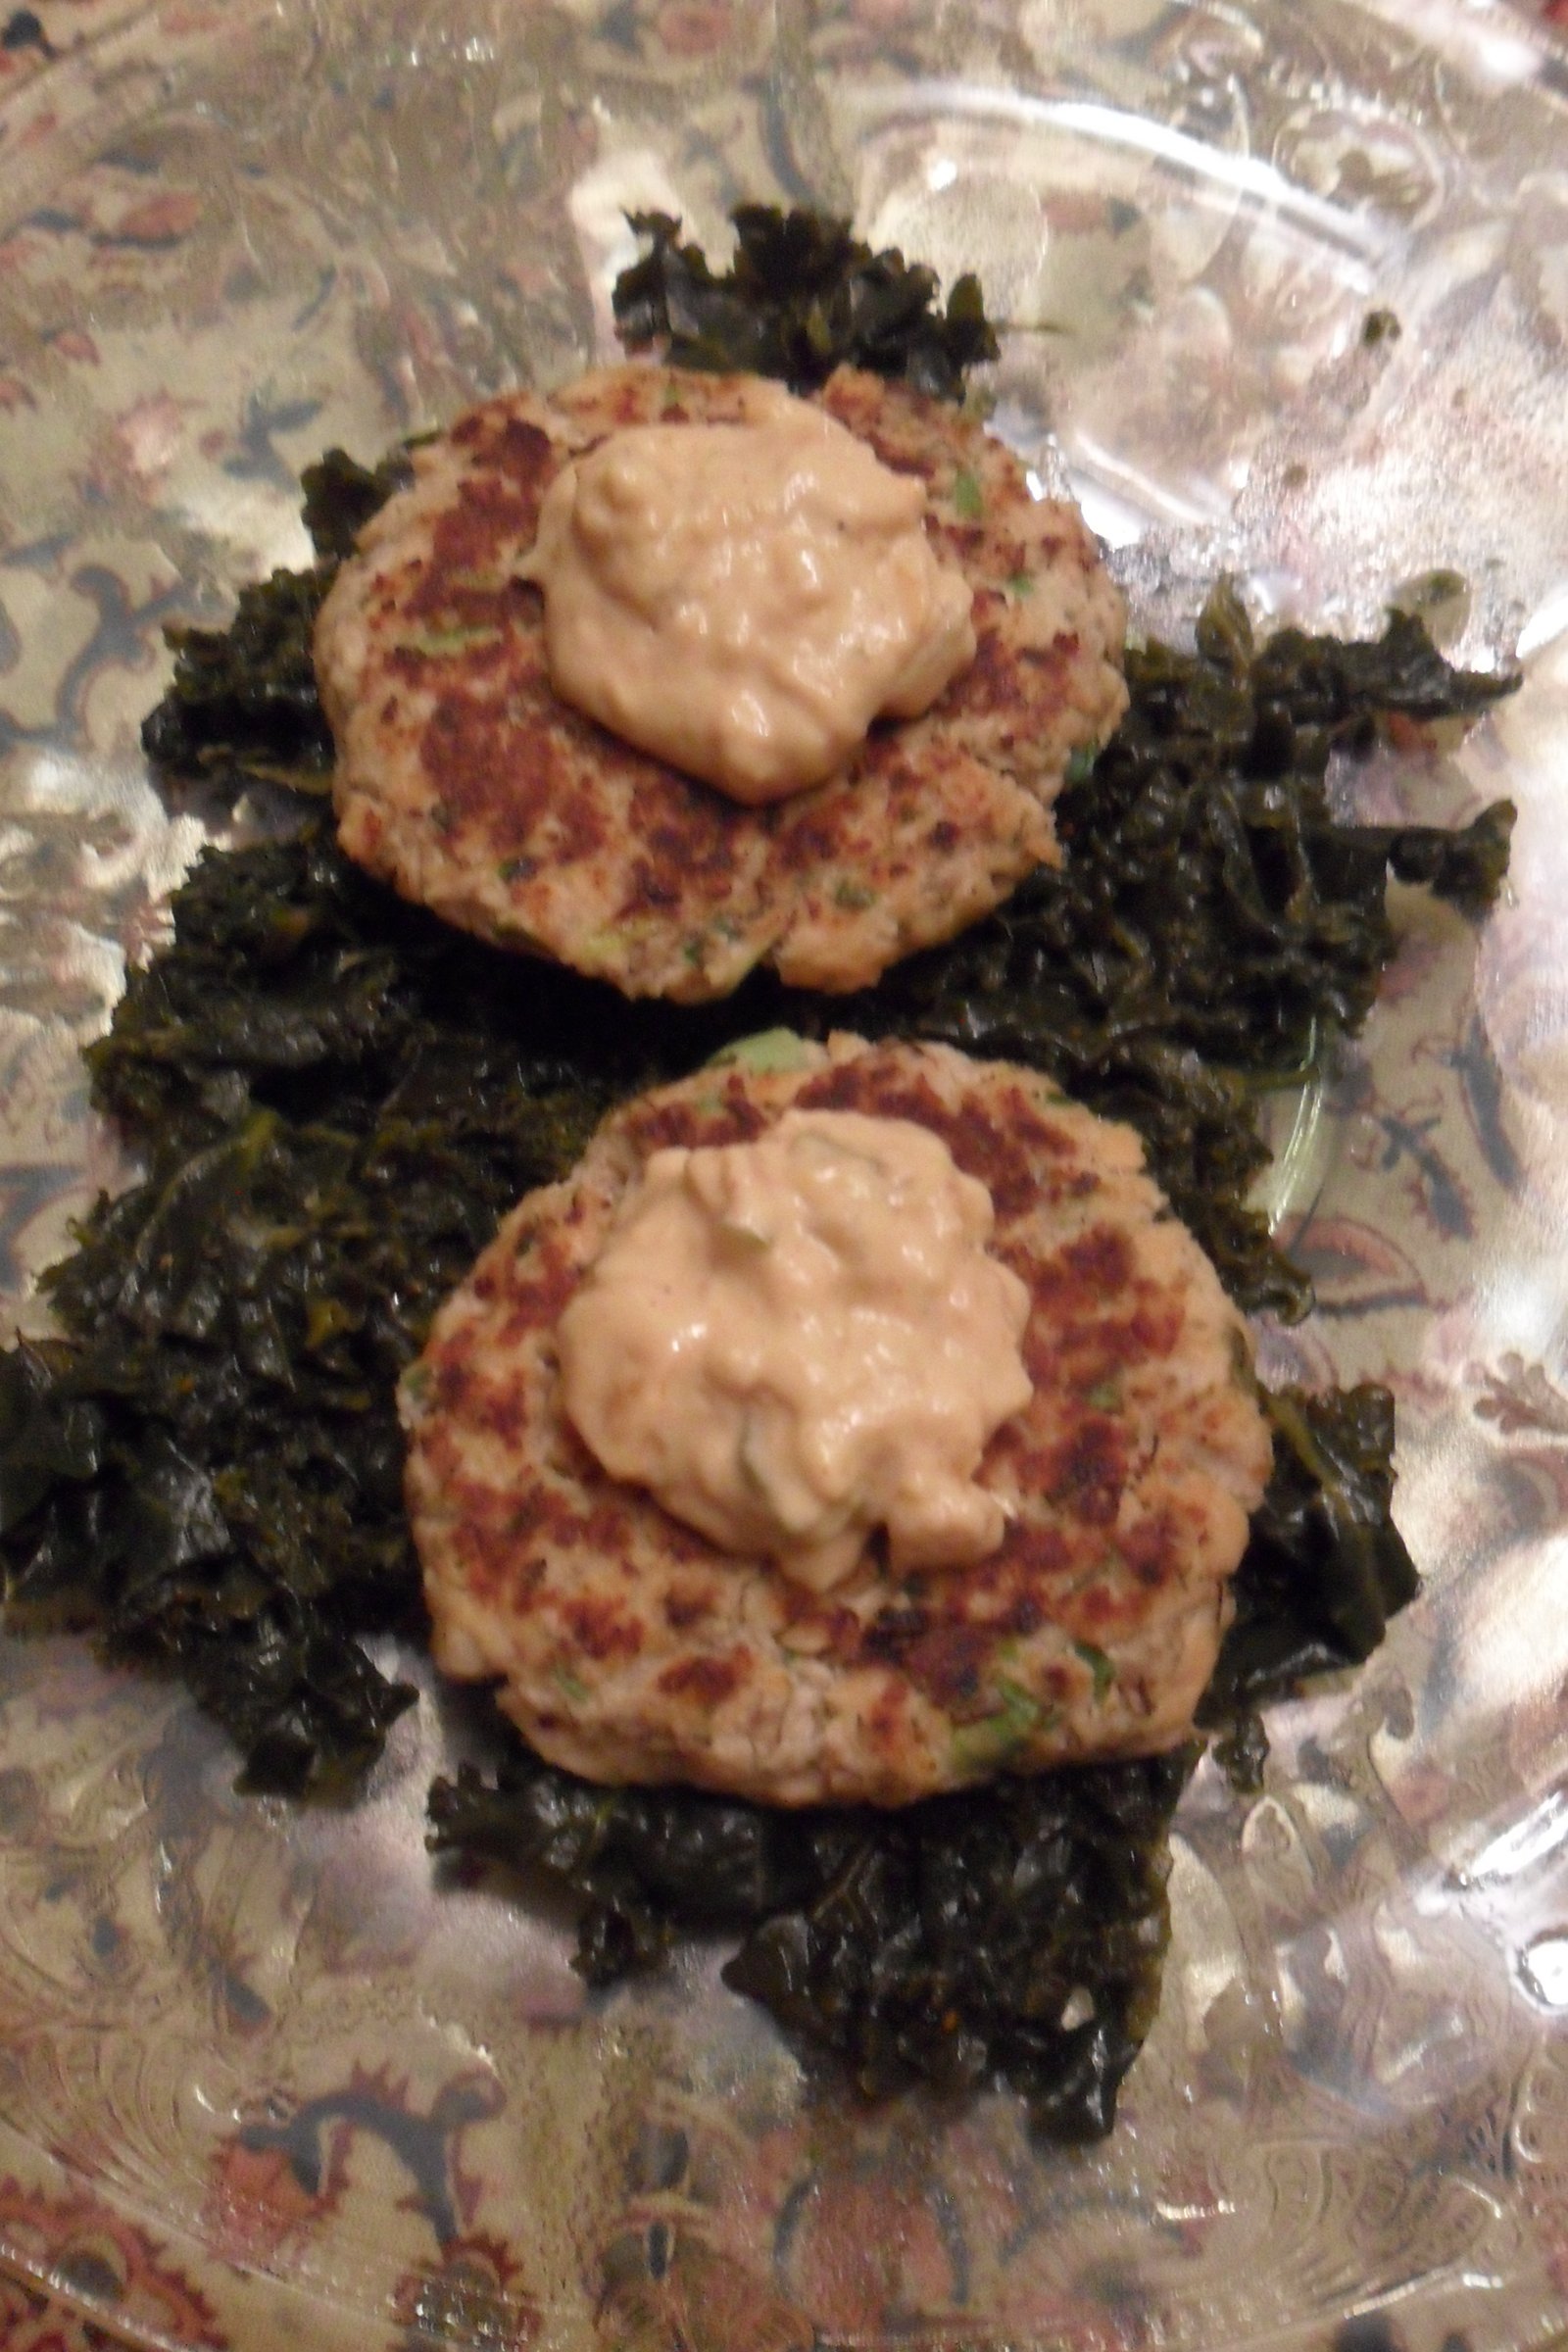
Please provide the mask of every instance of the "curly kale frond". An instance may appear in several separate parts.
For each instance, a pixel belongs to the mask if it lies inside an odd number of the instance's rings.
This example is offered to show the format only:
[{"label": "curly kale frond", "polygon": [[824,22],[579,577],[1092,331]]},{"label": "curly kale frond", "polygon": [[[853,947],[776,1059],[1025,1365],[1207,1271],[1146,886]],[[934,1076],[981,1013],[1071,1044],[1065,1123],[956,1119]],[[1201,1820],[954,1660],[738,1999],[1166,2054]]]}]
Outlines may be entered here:
[{"label": "curly kale frond", "polygon": [[966,273],[955,283],[942,309],[936,273],[894,251],[875,254],[844,222],[807,211],[749,204],[733,210],[738,246],[729,270],[716,274],[696,243],[680,243],[680,222],[660,213],[632,215],[629,223],[651,250],[618,277],[612,296],[617,330],[631,349],[657,343],[670,366],[773,375],[800,392],[817,387],[842,364],[865,368],[936,398],[957,400],[969,368],[1000,356],[976,277]]}]

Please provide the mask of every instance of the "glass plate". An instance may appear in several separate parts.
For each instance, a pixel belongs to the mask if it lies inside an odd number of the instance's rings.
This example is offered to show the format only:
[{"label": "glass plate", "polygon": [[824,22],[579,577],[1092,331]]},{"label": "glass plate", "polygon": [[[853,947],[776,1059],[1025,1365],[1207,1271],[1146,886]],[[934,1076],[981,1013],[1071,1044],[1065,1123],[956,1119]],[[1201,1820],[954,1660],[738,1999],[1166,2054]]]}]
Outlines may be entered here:
[{"label": "glass plate", "polygon": [[419,1810],[448,1735],[433,1700],[403,1720],[359,1809],[318,1816],[235,1797],[225,1744],[170,1690],[98,1670],[78,1643],[0,1643],[0,2254],[11,2268],[145,2346],[581,2347],[734,2352],[876,2345],[1524,2351],[1568,2325],[1568,81],[1544,33],[1487,4],[1098,0],[252,0],[145,6],[41,4],[6,25],[0,127],[0,1272],[19,1300],[118,1157],[85,1111],[78,1063],[205,828],[151,790],[135,732],[165,674],[165,617],[222,614],[237,583],[303,555],[295,472],[334,439],[366,456],[496,385],[560,377],[611,349],[607,290],[631,249],[621,209],[660,204],[712,242],[739,196],[809,198],[954,272],[974,265],[1010,326],[997,379],[997,428],[1080,494],[1148,624],[1180,629],[1218,569],[1239,574],[1257,613],[1373,629],[1393,589],[1443,566],[1464,575],[1439,615],[1462,658],[1524,657],[1525,688],[1449,760],[1396,747],[1346,780],[1367,812],[1452,813],[1506,788],[1522,805],[1511,896],[1483,935],[1422,901],[1364,1044],[1283,1124],[1272,1204],[1320,1292],[1306,1327],[1263,1336],[1270,1375],[1388,1378],[1402,1407],[1400,1513],[1427,1590],[1359,1678],[1276,1714],[1266,1791],[1246,1801],[1205,1766],[1181,1815],[1165,2003],[1108,2143],[1083,2154],[1031,2150],[1012,2099],[863,2109],[804,2072],[702,1951],[651,1985],[587,1999],[559,1923],[430,1882]]}]

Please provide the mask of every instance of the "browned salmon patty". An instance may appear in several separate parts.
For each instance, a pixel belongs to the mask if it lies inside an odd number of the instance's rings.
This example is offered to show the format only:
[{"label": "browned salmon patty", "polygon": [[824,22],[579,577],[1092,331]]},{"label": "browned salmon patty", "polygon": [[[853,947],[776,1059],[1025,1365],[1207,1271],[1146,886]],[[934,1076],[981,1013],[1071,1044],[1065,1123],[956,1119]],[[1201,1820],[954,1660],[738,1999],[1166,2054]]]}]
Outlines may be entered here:
[{"label": "browned salmon patty", "polygon": [[[775,1036],[612,1113],[568,1180],[526,1197],[443,1308],[401,1395],[409,1441],[407,1494],[441,1667],[459,1678],[501,1678],[500,1703],[543,1756],[601,1782],[687,1782],[782,1804],[863,1800],[894,1806],[996,1774],[1168,1748],[1186,1735],[1229,1615],[1228,1586],[1270,1468],[1270,1439],[1255,1397],[1246,1328],[1203,1254],[1146,1173],[1137,1136],[1065,1101],[1035,1073],[932,1048],[837,1038],[825,1049]],[[653,1152],[751,1141],[792,1105],[913,1120],[929,1128],[994,1198],[994,1252],[1025,1282],[1032,1302],[1022,1348],[1034,1396],[992,1440],[978,1474],[1010,1510],[1002,1546],[973,1566],[893,1577],[875,1541],[851,1581],[823,1596],[792,1584],[764,1559],[727,1554],[601,1469],[563,1413],[555,1336],[559,1318]]]},{"label": "browned salmon patty", "polygon": [[1036,863],[1059,861],[1050,811],[1074,751],[1100,745],[1122,715],[1124,607],[1075,508],[1032,497],[1018,459],[956,411],[858,371],[839,370],[818,398],[888,466],[925,480],[929,541],[972,585],[977,657],[921,718],[876,725],[849,764],[825,784],[766,808],[746,808],[629,745],[563,702],[550,685],[541,592],[514,572],[534,541],[542,497],[564,465],[625,425],[735,421],[747,381],[638,364],[592,373],[547,399],[519,391],[480,405],[414,456],[416,480],[368,523],[318,616],[315,660],[337,753],[334,796],[344,851],[406,896],[497,944],[542,953],[637,995],[695,1002],[727,994],[756,963],[769,961],[793,984],[840,990],[863,986],[911,950],[950,937],[997,905]]}]

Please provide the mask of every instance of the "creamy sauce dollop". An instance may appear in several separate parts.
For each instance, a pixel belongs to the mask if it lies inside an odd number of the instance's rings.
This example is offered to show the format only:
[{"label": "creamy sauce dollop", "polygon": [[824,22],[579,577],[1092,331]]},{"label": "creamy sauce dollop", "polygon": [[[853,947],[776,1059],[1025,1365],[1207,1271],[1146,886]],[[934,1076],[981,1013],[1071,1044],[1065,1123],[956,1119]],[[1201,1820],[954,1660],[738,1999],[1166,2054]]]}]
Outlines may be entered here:
[{"label": "creamy sauce dollop", "polygon": [[848,760],[877,716],[916,717],[975,657],[970,589],[960,573],[940,562],[924,535],[924,484],[882,466],[867,446],[824,412],[760,379],[746,389],[742,423],[639,425],[613,434],[556,477],[543,502],[535,546],[518,571],[544,590],[546,652],[556,692],[624,739],[749,805],[763,805],[825,780]]},{"label": "creamy sauce dollop", "polygon": [[971,1564],[1002,1542],[1004,1506],[973,1478],[989,1438],[1033,1393],[1019,1350],[1030,1305],[1025,1284],[987,1251],[995,1212],[985,1185],[959,1171],[943,1140],[914,1122],[844,1112],[791,1110],[754,1144],[654,1152],[558,1327],[564,1404],[569,1419],[607,1471],[651,1491],[667,1509],[728,1551],[772,1557],[788,1577],[822,1592],[852,1574],[873,1530],[885,1526],[894,1572]]}]

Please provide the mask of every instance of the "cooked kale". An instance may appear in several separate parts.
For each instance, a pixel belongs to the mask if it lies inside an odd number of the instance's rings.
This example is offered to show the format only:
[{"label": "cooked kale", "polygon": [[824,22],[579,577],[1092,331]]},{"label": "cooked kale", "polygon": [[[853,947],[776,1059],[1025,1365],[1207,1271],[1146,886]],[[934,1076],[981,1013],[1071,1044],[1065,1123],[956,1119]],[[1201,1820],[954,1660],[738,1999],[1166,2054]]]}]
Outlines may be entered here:
[{"label": "cooked kale", "polygon": [[491,1788],[470,1766],[431,1789],[432,1849],[564,1883],[583,1899],[578,1964],[591,1983],[606,1983],[662,1955],[677,1927],[749,1931],[723,1973],[729,1985],[764,2003],[792,2033],[834,2053],[870,2096],[921,2079],[948,2092],[1002,2082],[1023,2096],[1036,2131],[1058,2139],[1091,2139],[1110,2129],[1118,2086],[1152,2020],[1169,1931],[1167,1828],[1200,1750],[996,1783],[983,1792],[935,1799],[894,1814],[826,1808],[791,1813],[681,1789],[600,1789],[545,1765],[515,1743]]},{"label": "cooked kale", "polygon": [[301,477],[304,522],[320,564],[332,566],[352,554],[359,532],[396,491],[409,485],[415,477],[409,452],[419,444],[418,437],[395,449],[373,467],[365,467],[338,447],[330,448],[319,461],[306,467]]},{"label": "cooked kale", "polygon": [[515,1197],[570,1165],[610,1094],[610,1081],[567,1074],[488,1008],[489,956],[365,881],[311,825],[297,840],[203,859],[176,900],[174,945],[131,980],[110,1035],[89,1051],[95,1095],[143,1148],[145,1180],[95,1211],[45,1285],[66,1340],[0,1359],[0,1537],[11,1622],[88,1625],[111,1655],[164,1664],[181,1675],[241,1746],[250,1785],[300,1791],[345,1788],[368,1766],[409,1690],[391,1689],[365,1657],[358,1635],[423,1625],[417,1575],[401,1509],[401,1447],[391,1396],[443,1293],[457,1282]]},{"label": "cooked kale", "polygon": [[277,570],[267,581],[241,589],[235,620],[224,631],[175,624],[165,633],[176,659],[172,686],[142,726],[142,745],[150,760],[174,773],[231,773],[237,788],[253,777],[309,792],[327,791],[332,763],[332,740],[318,702],[311,652],[312,631],[332,573],[320,567],[301,572]]},{"label": "cooked kale", "polygon": [[1294,1390],[1263,1396],[1274,1436],[1274,1471],[1235,1582],[1236,1614],[1199,1716],[1204,1726],[1224,1727],[1243,1720],[1266,1700],[1293,1690],[1310,1677],[1365,1661],[1384,1639],[1387,1623],[1418,1591],[1418,1574],[1392,1517],[1394,1400],[1383,1387],[1364,1385],[1314,1396]]},{"label": "cooked kale", "polygon": [[839,365],[853,364],[935,397],[957,399],[968,368],[1000,356],[976,277],[964,274],[953,286],[944,312],[936,308],[939,281],[927,267],[907,264],[897,250],[875,255],[852,234],[848,223],[806,211],[744,203],[731,213],[738,242],[734,262],[722,275],[712,270],[700,247],[679,242],[680,222],[662,214],[632,215],[631,225],[652,249],[617,279],[612,299],[618,332],[633,349],[657,343],[671,366],[774,375],[800,391],[821,385]]},{"label": "cooked kale", "polygon": [[[1324,786],[1331,752],[1365,748],[1388,713],[1421,721],[1477,710],[1512,681],[1450,670],[1414,620],[1362,647],[1287,632],[1254,649],[1239,600],[1221,589],[1199,620],[1196,652],[1136,651],[1127,722],[1058,806],[1067,868],[1036,876],[993,918],[854,1000],[809,999],[758,980],[718,1006],[629,1005],[565,970],[506,956],[403,905],[347,863],[314,817],[290,841],[204,858],[175,900],[172,945],[131,981],[109,1036],[89,1052],[94,1096],[144,1154],[144,1180],[83,1222],[75,1254],[46,1279],[61,1337],[0,1356],[0,1553],[10,1627],[81,1626],[107,1650],[179,1675],[235,1739],[253,1788],[350,1793],[412,1694],[372,1667],[362,1639],[424,1623],[403,1508],[393,1389],[435,1309],[517,1194],[566,1169],[609,1103],[767,1025],[924,1035],[1035,1063],[1144,1134],[1156,1172],[1243,1302],[1300,1312],[1308,1294],[1243,1198],[1265,1155],[1254,1121],[1259,1091],[1300,1074],[1365,1015],[1394,942],[1385,904],[1389,868],[1478,911],[1499,884],[1512,811],[1501,803],[1463,832],[1338,824]],[[1193,1755],[1059,1773],[888,1814],[775,1811],[684,1789],[607,1791],[545,1765],[514,1740],[492,1788],[470,1768],[431,1792],[437,1848],[548,1874],[583,1903],[579,1965],[595,1984],[655,1958],[684,1925],[746,1929],[728,1977],[877,2090],[916,2074],[951,2087],[1005,2080],[1054,2135],[1102,2132],[1158,1995],[1168,1824]],[[1390,1515],[1392,1409],[1383,1391],[1271,1398],[1276,1472],[1237,1581],[1239,1612],[1204,1709],[1242,1765],[1257,1753],[1256,1699],[1367,1653],[1414,1580]],[[736,269],[719,279],[664,220],[643,222],[655,249],[616,288],[624,330],[698,364],[758,366],[811,383],[845,356],[946,394],[993,344],[971,280],[935,314],[935,280],[823,223],[744,208]],[[307,480],[318,566],[247,590],[231,630],[175,632],[175,682],[144,732],[156,760],[243,785],[260,772],[319,786],[329,749],[309,661],[310,622],[354,533],[401,476],[401,455],[371,473],[334,452]]]},{"label": "cooked kale", "polygon": [[1366,314],[1362,321],[1361,342],[1368,348],[1374,348],[1384,343],[1397,340],[1403,331],[1396,312],[1386,309],[1374,309]]},{"label": "cooked kale", "polygon": [[329,786],[333,755],[330,733],[318,699],[311,634],[338,563],[350,553],[359,529],[411,475],[405,451],[398,450],[374,468],[366,468],[335,448],[303,474],[304,518],[318,560],[308,571],[275,570],[267,581],[241,589],[234,620],[222,631],[174,624],[166,633],[176,660],[171,688],[142,724],[142,745],[151,761],[172,773],[228,773],[238,785],[255,778],[319,794]]}]

